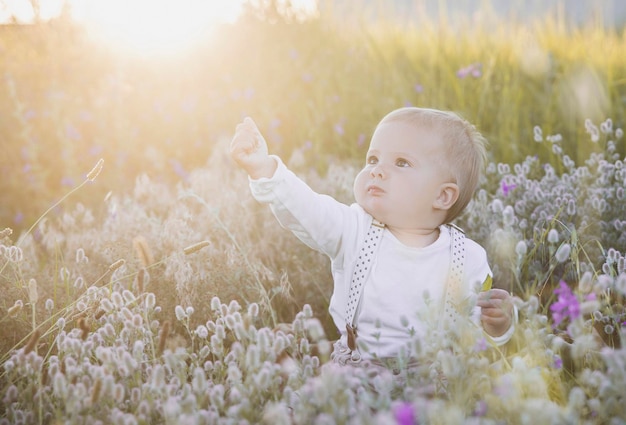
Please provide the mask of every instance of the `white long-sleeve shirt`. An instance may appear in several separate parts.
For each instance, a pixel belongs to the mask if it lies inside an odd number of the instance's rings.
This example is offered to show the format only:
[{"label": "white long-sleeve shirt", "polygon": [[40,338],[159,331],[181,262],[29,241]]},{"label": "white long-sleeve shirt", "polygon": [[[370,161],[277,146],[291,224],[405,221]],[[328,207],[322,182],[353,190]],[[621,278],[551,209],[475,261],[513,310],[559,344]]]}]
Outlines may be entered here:
[{"label": "white long-sleeve shirt", "polygon": [[[356,321],[359,343],[364,343],[368,350],[362,353],[363,357],[395,357],[411,338],[411,332],[419,338],[438,323],[451,261],[451,236],[448,226],[440,226],[439,238],[429,246],[418,248],[406,246],[388,230],[384,230],[361,296],[361,302]],[[357,204],[345,205],[329,196],[317,193],[288,169],[278,157],[274,157],[279,164],[272,178],[250,179],[250,187],[255,200],[268,204],[281,226],[291,231],[308,246],[325,254],[330,258],[334,286],[328,309],[341,335],[342,342],[346,343],[346,305],[356,258],[373,218]],[[462,293],[469,297],[491,274],[485,250],[472,240],[465,238],[465,266]],[[513,324],[508,332],[492,340],[499,345],[509,341],[513,332]],[[480,307],[475,307],[470,319],[480,327]]]}]

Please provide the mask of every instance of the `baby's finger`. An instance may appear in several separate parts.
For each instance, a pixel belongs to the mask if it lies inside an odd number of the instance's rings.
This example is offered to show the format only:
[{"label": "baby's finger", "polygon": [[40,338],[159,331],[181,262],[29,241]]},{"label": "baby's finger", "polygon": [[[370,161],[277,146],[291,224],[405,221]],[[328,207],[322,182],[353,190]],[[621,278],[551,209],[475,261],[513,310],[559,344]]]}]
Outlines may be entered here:
[{"label": "baby's finger", "polygon": [[231,142],[230,146],[231,154],[238,158],[253,152],[256,148],[256,138],[249,134],[239,132],[241,133],[237,133]]},{"label": "baby's finger", "polygon": [[485,299],[480,299],[480,297],[477,301],[477,306],[478,306],[484,309],[487,308],[502,308],[504,302],[500,299],[491,299],[489,298]]}]

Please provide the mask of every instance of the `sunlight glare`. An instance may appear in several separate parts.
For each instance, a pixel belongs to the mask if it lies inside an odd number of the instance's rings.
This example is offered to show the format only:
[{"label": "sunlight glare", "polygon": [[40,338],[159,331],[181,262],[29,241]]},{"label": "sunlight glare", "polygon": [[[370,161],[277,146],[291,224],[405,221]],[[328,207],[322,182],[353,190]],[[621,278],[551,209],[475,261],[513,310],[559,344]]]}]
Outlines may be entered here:
[{"label": "sunlight glare", "polygon": [[72,2],[72,14],[75,20],[84,24],[93,35],[100,39],[147,53],[155,53],[176,51],[214,29],[216,25],[235,21],[241,11],[243,0],[226,0],[222,1],[210,0],[77,0]]}]

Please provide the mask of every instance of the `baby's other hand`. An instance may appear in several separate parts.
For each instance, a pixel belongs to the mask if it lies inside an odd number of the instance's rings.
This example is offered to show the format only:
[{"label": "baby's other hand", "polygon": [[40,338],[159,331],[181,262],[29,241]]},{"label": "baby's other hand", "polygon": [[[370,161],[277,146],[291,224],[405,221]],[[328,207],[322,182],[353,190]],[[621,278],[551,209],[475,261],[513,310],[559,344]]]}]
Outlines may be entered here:
[{"label": "baby's other hand", "polygon": [[254,180],[263,177],[271,177],[275,172],[277,165],[275,160],[269,156],[267,143],[261,134],[257,126],[251,118],[246,117],[243,122],[237,125],[235,134],[230,145],[230,154],[234,161],[248,173]]},{"label": "baby's other hand", "polygon": [[500,289],[491,289],[479,293],[478,297],[477,306],[481,307],[481,320],[483,327],[488,334],[493,337],[497,337],[505,334],[512,324],[514,311],[512,297],[507,291]]}]

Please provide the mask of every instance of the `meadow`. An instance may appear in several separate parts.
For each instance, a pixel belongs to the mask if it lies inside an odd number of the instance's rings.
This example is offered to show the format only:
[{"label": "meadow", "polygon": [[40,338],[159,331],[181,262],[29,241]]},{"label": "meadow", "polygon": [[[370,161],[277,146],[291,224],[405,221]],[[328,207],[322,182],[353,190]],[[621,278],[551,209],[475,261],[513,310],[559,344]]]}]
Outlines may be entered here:
[{"label": "meadow", "polygon": [[[257,10],[176,54],[153,56],[95,41],[66,18],[31,26],[0,27],[1,83],[6,94],[0,100],[0,293],[0,424],[254,424],[425,424],[618,424],[626,422],[626,309],[626,137],[626,32],[595,21],[576,26],[552,16],[525,23],[501,20],[487,13],[453,22],[424,18],[405,28],[388,19],[368,21],[364,10],[345,20],[327,15],[304,21],[270,8]],[[433,334],[413,344],[426,360],[419,370],[397,376],[334,368],[328,364],[331,342],[338,337],[327,311],[332,285],[328,260],[307,248],[277,224],[268,209],[251,199],[247,178],[228,158],[228,144],[238,122],[248,114],[259,124],[271,148],[316,190],[352,203],[352,179],[361,166],[373,128],[385,112],[405,104],[456,110],[476,125],[489,140],[489,163],[476,196],[457,224],[488,250],[495,286],[513,292],[520,320],[513,341],[501,348],[492,347],[469,325],[450,335]]]}]

